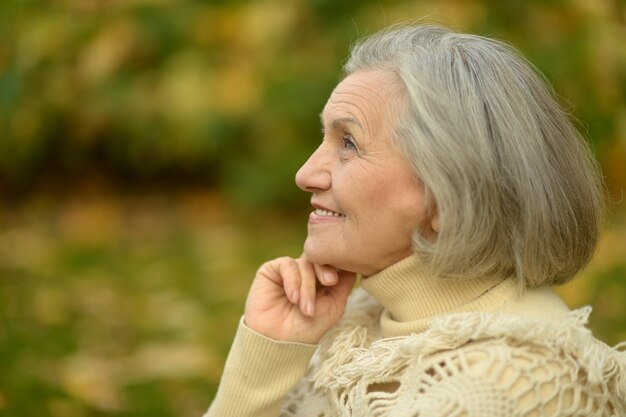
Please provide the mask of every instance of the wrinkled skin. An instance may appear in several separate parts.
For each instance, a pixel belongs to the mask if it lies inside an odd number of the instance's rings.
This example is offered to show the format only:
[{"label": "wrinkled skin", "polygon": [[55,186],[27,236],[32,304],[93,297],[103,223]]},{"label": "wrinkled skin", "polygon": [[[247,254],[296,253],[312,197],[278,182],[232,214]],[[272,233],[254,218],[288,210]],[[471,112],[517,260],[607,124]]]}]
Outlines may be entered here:
[{"label": "wrinkled skin", "polygon": [[428,219],[423,187],[410,168],[408,162],[391,143],[391,126],[395,119],[391,105],[400,92],[395,76],[389,72],[371,71],[349,75],[333,91],[322,113],[324,136],[322,143],[297,173],[296,182],[300,188],[312,194],[311,200],[314,210],[309,217],[307,238],[304,244],[304,254],[298,259],[283,257],[265,263],[258,271],[248,296],[244,318],[246,325],[261,334],[275,340],[316,344],[342,315],[357,272],[366,278],[411,255],[411,235],[414,230],[434,230],[435,219]]}]

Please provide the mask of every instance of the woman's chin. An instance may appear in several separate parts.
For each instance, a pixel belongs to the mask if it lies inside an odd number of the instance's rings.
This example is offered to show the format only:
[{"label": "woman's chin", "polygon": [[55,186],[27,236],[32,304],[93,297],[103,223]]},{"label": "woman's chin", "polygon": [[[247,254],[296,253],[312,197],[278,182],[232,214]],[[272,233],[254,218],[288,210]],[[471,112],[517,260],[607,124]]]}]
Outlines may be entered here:
[{"label": "woman's chin", "polygon": [[310,241],[308,238],[305,242],[303,250],[303,256],[311,262],[318,265],[329,265],[336,266],[338,259],[333,255],[329,249],[329,245],[321,245]]}]

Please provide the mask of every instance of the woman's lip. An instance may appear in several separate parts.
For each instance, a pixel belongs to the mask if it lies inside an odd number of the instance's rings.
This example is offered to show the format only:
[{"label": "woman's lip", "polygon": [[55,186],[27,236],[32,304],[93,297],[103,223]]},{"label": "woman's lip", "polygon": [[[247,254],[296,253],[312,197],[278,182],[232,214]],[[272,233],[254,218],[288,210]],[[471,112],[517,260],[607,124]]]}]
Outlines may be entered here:
[{"label": "woman's lip", "polygon": [[316,210],[317,211],[312,211],[309,216],[309,223],[315,224],[332,222],[341,221],[345,219],[344,215],[337,216],[333,215],[320,215],[318,211]]}]

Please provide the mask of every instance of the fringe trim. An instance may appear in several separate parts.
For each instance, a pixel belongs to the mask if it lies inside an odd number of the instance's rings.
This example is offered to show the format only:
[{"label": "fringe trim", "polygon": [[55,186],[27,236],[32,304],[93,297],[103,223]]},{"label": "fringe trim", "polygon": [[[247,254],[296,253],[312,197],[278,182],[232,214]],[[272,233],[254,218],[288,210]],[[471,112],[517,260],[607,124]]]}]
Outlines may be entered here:
[{"label": "fringe trim", "polygon": [[[616,349],[626,347],[626,341],[612,348],[593,337],[590,330],[585,327],[592,309],[588,306],[569,313],[563,321],[549,322],[498,313],[464,313],[447,315],[434,320],[428,330],[418,334],[375,341],[368,346],[368,326],[371,316],[357,324],[348,317],[346,322],[342,324],[327,352],[322,352],[322,364],[314,379],[316,388],[333,390],[352,386],[363,379],[372,381],[401,376],[407,365],[434,353],[458,348],[472,341],[491,339],[504,340],[512,346],[519,344],[529,344],[546,348],[560,355],[575,357],[581,368],[587,372],[589,384],[598,384],[611,380],[616,383],[606,385],[621,398],[626,398],[626,352]],[[351,331],[344,331],[355,325]]]}]

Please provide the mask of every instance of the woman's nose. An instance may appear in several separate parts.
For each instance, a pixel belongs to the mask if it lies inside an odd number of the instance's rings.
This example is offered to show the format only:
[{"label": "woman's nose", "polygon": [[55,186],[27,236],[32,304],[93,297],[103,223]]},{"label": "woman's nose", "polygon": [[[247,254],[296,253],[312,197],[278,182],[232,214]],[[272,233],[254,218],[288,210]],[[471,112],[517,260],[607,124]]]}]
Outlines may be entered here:
[{"label": "woman's nose", "polygon": [[309,192],[317,192],[329,189],[331,185],[331,176],[328,158],[326,156],[324,150],[324,145],[323,142],[296,173],[296,183],[301,190]]}]

